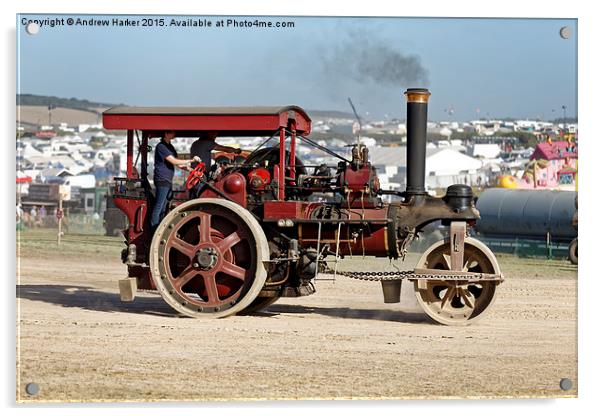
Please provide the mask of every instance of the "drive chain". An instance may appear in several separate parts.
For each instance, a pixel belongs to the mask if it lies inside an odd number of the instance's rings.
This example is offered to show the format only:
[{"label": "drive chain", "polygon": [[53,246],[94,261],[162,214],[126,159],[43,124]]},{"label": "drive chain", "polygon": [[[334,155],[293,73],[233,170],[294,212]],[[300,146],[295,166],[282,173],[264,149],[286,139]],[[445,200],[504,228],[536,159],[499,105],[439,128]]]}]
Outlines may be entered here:
[{"label": "drive chain", "polygon": [[[361,271],[356,272],[348,271],[336,271],[337,274],[354,279],[368,281],[384,281],[401,280],[405,279],[410,280],[436,280],[473,281],[483,279],[480,274],[476,273],[468,279],[466,276],[437,274],[418,274],[411,270],[405,271],[381,271],[377,272]],[[331,269],[327,269],[324,273],[332,274],[336,273]]]}]

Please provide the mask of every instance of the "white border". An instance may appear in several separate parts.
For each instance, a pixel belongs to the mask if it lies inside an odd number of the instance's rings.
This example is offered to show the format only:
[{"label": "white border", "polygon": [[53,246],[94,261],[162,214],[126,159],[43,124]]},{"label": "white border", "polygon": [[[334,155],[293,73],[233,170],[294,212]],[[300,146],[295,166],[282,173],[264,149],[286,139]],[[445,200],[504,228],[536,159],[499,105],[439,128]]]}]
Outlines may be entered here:
[{"label": "white border", "polygon": [[601,210],[595,205],[602,190],[594,169],[600,165],[602,132],[596,125],[601,94],[600,81],[599,41],[602,37],[599,16],[591,2],[546,1],[500,0],[484,9],[482,1],[406,1],[395,4],[380,0],[371,0],[355,6],[348,1],[305,0],[301,1],[225,1],[209,3],[189,0],[146,0],[96,1],[76,2],[70,1],[17,0],[2,3],[2,14],[4,61],[2,68],[5,95],[1,114],[6,148],[13,149],[15,110],[15,13],[200,14],[259,15],[410,16],[475,17],[532,17],[579,18],[579,81],[580,190],[580,231],[581,253],[579,296],[579,399],[539,400],[516,400],[460,402],[441,401],[411,402],[300,402],[169,405],[132,406],[120,405],[71,406],[64,408],[55,406],[14,408],[15,303],[13,274],[15,269],[14,250],[13,196],[14,186],[14,150],[4,152],[3,184],[9,184],[8,202],[3,203],[2,227],[6,240],[2,250],[3,264],[10,265],[8,272],[3,276],[4,290],[3,321],[4,346],[2,384],[3,404],[6,414],[78,415],[82,412],[101,415],[119,410],[131,414],[158,415],[177,407],[179,412],[188,411],[251,415],[282,414],[305,415],[308,411],[323,413],[342,410],[347,413],[358,414],[373,410],[398,413],[429,412],[448,415],[485,412],[492,415],[527,411],[551,414],[589,414],[597,405],[600,370],[599,315],[600,291],[596,283],[602,274],[593,265],[594,256],[599,254],[599,239],[595,232],[601,228],[595,216]]}]

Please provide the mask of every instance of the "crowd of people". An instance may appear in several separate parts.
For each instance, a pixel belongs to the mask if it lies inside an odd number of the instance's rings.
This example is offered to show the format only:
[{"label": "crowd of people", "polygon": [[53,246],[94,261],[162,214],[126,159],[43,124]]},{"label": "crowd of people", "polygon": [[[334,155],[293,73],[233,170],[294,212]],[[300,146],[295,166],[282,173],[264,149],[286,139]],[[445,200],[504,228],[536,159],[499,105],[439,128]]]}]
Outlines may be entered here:
[{"label": "crowd of people", "polygon": [[49,215],[46,207],[42,205],[40,206],[33,206],[29,209],[23,209],[20,203],[16,205],[16,217],[17,227],[22,226],[28,228],[35,228],[55,226],[57,224],[56,207],[54,210],[54,215]]}]

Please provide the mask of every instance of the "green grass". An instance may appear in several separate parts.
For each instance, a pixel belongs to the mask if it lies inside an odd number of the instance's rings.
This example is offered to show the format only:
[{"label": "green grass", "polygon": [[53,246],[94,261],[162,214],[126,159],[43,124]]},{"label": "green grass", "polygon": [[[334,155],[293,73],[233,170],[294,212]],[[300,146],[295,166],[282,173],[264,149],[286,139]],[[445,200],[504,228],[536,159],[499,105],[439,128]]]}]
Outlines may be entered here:
[{"label": "green grass", "polygon": [[125,247],[122,237],[115,237],[92,235],[64,234],[61,238],[61,245],[57,243],[57,229],[30,229],[17,232],[17,252],[23,257],[59,257],[63,258],[92,256],[97,257],[119,259],[121,250]]},{"label": "green grass", "polygon": [[[20,252],[21,257],[36,258],[45,258],[54,257],[74,259],[94,258],[100,260],[115,261],[119,262],[121,250],[125,247],[122,237],[117,237],[90,235],[66,234],[62,237],[60,247],[57,243],[56,229],[30,229],[18,232],[17,239],[20,243],[16,249]],[[539,258],[522,258],[509,254],[498,254],[497,258],[503,273],[514,278],[531,278],[535,277],[556,278],[577,277],[577,266],[572,265],[568,260]],[[348,256],[341,263],[341,270],[394,270],[388,259],[378,259],[371,257],[364,258],[360,255],[352,257]],[[413,267],[419,255],[412,252],[408,257],[406,266]],[[398,266],[403,266],[398,262],[392,262]]]},{"label": "green grass", "polygon": [[495,254],[503,273],[507,276],[511,276],[514,278],[530,278],[537,277],[556,278],[577,277],[577,266],[571,264],[568,260],[560,259],[532,258],[523,258],[508,254]]}]

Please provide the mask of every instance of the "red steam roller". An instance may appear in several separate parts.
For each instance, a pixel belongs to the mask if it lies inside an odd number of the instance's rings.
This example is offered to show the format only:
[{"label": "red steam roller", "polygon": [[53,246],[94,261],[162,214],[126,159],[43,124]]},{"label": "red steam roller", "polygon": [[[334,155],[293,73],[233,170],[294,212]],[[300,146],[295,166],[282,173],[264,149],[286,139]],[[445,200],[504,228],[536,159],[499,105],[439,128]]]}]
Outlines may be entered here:
[{"label": "red steam roller", "polygon": [[[136,289],[157,290],[169,305],[182,314],[193,317],[218,317],[251,312],[264,308],[281,298],[311,295],[315,292],[314,282],[319,273],[328,272],[327,260],[356,254],[402,260],[413,241],[428,224],[438,221],[449,228],[449,236],[424,251],[414,270],[391,272],[337,272],[352,278],[381,282],[386,303],[399,302],[402,281],[412,282],[418,303],[433,320],[446,325],[464,325],[483,317],[492,305],[503,277],[494,255],[482,242],[468,236],[467,230],[479,219],[471,188],[460,184],[450,186],[442,198],[430,196],[425,190],[425,166],[427,107],[430,94],[426,89],[408,89],[405,93],[407,100],[407,188],[402,192],[381,190],[375,168],[370,163],[368,149],[361,145],[353,146],[350,160],[310,140],[311,120],[303,109],[297,106],[232,108],[152,108],[116,107],[102,113],[105,129],[127,130],[127,177],[117,179],[112,195],[116,204],[127,216],[130,225],[124,230],[125,242],[122,259],[127,266],[129,278],[120,282],[122,300],[132,300]],[[172,129],[178,137],[203,137],[205,132],[217,132],[218,136],[274,138],[277,144],[271,147],[263,145],[249,153],[244,160],[223,162],[207,176],[202,167],[194,170],[185,187],[203,184],[198,198],[190,199],[188,192],[176,189],[167,212],[154,233],[148,225],[155,192],[148,175],[148,141]],[[307,166],[296,156],[295,148],[299,141],[328,153],[339,161],[336,165]],[[140,177],[134,173],[134,135],[140,136]],[[398,202],[384,203],[382,195],[389,195]]]}]

